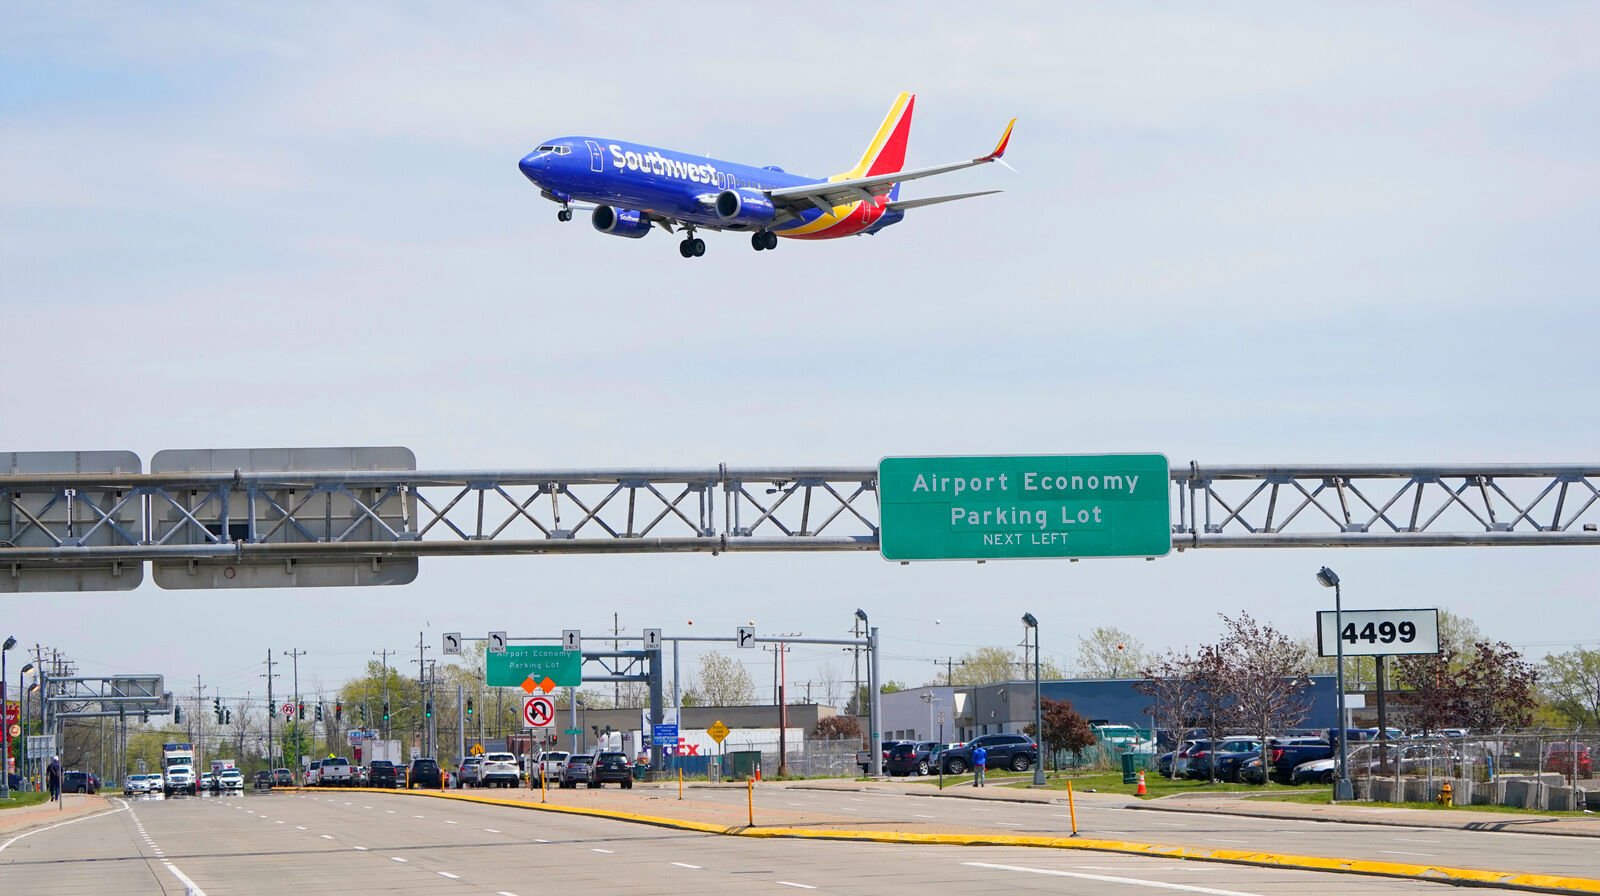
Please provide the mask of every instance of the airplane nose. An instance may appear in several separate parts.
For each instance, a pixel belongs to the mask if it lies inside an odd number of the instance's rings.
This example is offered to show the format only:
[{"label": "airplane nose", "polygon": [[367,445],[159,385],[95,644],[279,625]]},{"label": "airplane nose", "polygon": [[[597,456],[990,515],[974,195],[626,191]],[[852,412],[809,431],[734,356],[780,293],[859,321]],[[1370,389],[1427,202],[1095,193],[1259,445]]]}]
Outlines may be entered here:
[{"label": "airplane nose", "polygon": [[538,183],[538,175],[545,171],[546,157],[541,154],[533,153],[522,158],[519,163],[519,168],[530,181]]}]

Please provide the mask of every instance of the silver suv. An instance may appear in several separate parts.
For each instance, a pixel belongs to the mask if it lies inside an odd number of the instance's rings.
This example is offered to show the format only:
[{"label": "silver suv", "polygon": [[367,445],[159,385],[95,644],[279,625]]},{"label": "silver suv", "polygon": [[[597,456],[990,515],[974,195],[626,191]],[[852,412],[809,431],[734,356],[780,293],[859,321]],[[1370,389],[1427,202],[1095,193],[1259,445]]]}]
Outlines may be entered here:
[{"label": "silver suv", "polygon": [[518,787],[521,782],[519,766],[515,755],[508,752],[491,752],[484,755],[477,767],[477,785],[481,787],[499,786],[504,787]]}]

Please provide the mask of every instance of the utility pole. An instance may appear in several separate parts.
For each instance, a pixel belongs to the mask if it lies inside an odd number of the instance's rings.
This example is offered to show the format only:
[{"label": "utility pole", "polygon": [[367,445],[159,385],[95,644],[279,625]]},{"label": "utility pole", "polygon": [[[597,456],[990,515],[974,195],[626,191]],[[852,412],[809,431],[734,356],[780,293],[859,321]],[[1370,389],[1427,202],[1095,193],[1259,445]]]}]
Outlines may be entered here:
[{"label": "utility pole", "polygon": [[[190,715],[190,733],[189,741],[197,745],[197,752],[199,752],[197,738],[197,734],[201,733],[198,720],[203,700],[203,693],[205,689],[201,682],[201,676],[197,674],[197,681],[194,712]],[[196,772],[198,776],[198,766],[199,758],[197,755],[196,759],[197,765]]]},{"label": "utility pole", "polygon": [[[613,616],[613,632],[614,636],[613,647],[614,653],[619,651],[619,641],[615,639],[620,634],[619,615],[615,610]],[[620,682],[614,682],[614,691],[613,708],[620,708]],[[616,663],[616,659],[613,658],[613,668],[620,668]]]},{"label": "utility pole", "polygon": [[[389,699],[389,681],[387,675],[387,656],[397,653],[397,651],[391,651],[386,648],[379,651],[375,651],[372,655],[380,655],[383,672],[383,705],[388,707]],[[388,723],[385,718],[382,722],[382,733],[385,740],[389,737]]]},{"label": "utility pole", "polygon": [[[774,653],[774,699],[778,709],[779,757],[778,775],[784,776],[788,775],[787,752],[786,655],[790,649],[785,642],[780,641],[770,647]],[[776,634],[778,638],[795,637],[802,637],[802,632]]]},{"label": "utility pole", "polygon": [[[419,692],[422,697],[422,704],[419,708],[419,713],[418,717],[420,732],[425,742],[429,738],[429,728],[431,721],[425,714],[425,709],[431,697],[427,689],[427,662],[425,658],[425,652],[429,649],[424,640],[424,632],[419,631],[418,649],[419,655],[416,661],[419,665]],[[424,755],[434,755],[429,744],[425,743],[424,748]]]},{"label": "utility pole", "polygon": [[267,671],[263,676],[267,681],[267,769],[270,776],[276,767],[276,763],[274,759],[274,750],[275,744],[273,732],[273,718],[278,710],[273,697],[273,679],[277,677],[273,671],[274,661],[269,647],[266,656]]},{"label": "utility pole", "polygon": [[[947,687],[953,687],[953,667],[956,665],[967,665],[966,661],[955,661],[953,657],[948,657],[944,664],[947,668]],[[938,660],[933,661],[936,666],[940,664]]]},{"label": "utility pole", "polygon": [[292,773],[298,781],[302,773],[300,766],[301,756],[300,752],[301,730],[299,715],[301,708],[301,696],[298,685],[298,658],[308,653],[297,648],[291,651],[284,651],[283,654],[292,657],[293,666],[294,706],[293,714],[295,721],[294,730],[294,764],[292,768]]},{"label": "utility pole", "polygon": [[[861,697],[860,646],[858,645],[851,648],[854,655],[854,688],[851,703],[855,704],[856,716],[862,715]],[[862,620],[858,617],[853,620],[852,636],[858,641],[861,637],[861,630]]]}]

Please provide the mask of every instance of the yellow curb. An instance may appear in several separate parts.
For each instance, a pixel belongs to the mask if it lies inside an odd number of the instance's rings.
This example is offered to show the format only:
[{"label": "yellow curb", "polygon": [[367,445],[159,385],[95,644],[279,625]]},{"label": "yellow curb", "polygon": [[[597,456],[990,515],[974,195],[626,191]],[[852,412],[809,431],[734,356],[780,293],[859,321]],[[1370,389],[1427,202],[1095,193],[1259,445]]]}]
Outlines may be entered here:
[{"label": "yellow curb", "polygon": [[[1600,880],[1506,871],[1494,871],[1433,865],[1284,854],[1231,849],[1211,849],[1151,844],[1129,841],[1000,834],[936,834],[930,833],[729,826],[601,809],[527,802],[440,791],[340,788],[340,792],[360,792],[428,797],[603,818],[713,834],[750,837],[973,846],[1008,846],[1083,850],[1258,866],[1424,880],[1433,882],[1565,893],[1600,893]],[[278,788],[297,791],[305,788]]]}]

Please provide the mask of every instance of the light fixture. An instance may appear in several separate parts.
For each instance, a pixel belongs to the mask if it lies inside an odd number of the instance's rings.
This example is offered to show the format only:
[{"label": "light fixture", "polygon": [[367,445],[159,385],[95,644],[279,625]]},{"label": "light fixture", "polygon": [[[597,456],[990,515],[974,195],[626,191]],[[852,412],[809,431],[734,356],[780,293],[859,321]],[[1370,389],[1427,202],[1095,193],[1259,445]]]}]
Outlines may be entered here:
[{"label": "light fixture", "polygon": [[1334,571],[1324,565],[1317,573],[1316,577],[1319,583],[1326,587],[1336,587],[1340,584],[1340,580],[1338,576]]}]

